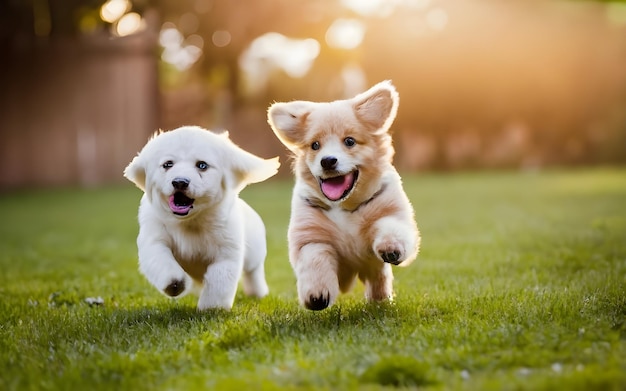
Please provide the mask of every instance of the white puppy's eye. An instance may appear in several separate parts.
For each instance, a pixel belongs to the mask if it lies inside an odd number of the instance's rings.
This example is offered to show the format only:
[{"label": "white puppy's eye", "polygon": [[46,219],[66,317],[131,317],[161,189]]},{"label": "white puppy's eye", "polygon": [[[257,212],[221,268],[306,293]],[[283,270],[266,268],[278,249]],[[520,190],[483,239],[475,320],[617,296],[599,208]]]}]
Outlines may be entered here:
[{"label": "white puppy's eye", "polygon": [[316,141],[311,144],[311,148],[314,150],[319,150],[320,146],[320,143],[317,141]]},{"label": "white puppy's eye", "polygon": [[344,140],[344,145],[350,148],[351,147],[352,147],[356,144],[356,140],[352,137],[346,137]]},{"label": "white puppy's eye", "polygon": [[163,163],[162,167],[167,170],[168,169],[172,167],[173,167],[174,164],[173,161],[169,160],[164,163]]},{"label": "white puppy's eye", "polygon": [[202,161],[198,161],[196,164],[196,167],[201,170],[204,171],[208,169],[209,167],[209,166],[206,162]]}]

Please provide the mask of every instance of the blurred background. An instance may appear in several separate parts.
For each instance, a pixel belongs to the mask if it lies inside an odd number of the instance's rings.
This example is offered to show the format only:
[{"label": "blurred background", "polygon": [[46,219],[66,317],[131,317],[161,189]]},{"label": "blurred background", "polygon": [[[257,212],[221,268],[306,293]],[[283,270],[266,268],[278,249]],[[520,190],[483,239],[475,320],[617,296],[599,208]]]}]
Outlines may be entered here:
[{"label": "blurred background", "polygon": [[626,1],[382,0],[0,0],[0,190],[30,187],[78,185],[91,186],[123,182],[122,170],[155,130],[194,124],[217,130],[228,129],[237,144],[262,157],[282,155],[281,175],[290,175],[284,149],[266,123],[266,109],[273,101],[342,99],[349,97],[382,80],[391,79],[400,93],[401,105],[393,129],[397,153],[395,162],[401,171],[496,168],[539,169],[543,167],[626,163]]}]

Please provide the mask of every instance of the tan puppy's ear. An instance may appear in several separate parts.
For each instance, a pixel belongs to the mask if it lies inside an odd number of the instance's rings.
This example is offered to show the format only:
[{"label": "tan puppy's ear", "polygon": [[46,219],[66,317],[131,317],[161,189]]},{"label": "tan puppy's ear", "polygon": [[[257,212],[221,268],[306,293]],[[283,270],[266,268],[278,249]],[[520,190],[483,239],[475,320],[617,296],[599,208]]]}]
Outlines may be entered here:
[{"label": "tan puppy's ear", "polygon": [[235,179],[234,187],[239,192],[248,184],[261,182],[275,175],[280,167],[279,157],[275,157],[271,159],[264,159],[250,153],[240,148],[229,139],[227,134],[223,133],[219,135],[225,138],[227,148],[226,152],[227,156],[225,157],[230,163]]},{"label": "tan puppy's ear", "polygon": [[354,111],[356,116],[362,123],[371,128],[374,133],[382,133],[387,132],[396,116],[399,103],[399,96],[394,86],[388,80],[378,83],[367,91],[358,95],[352,99]]},{"label": "tan puppy's ear", "polygon": [[141,154],[139,154],[131,161],[124,171],[124,176],[132,182],[136,184],[141,190],[145,191],[146,172],[145,167]]},{"label": "tan puppy's ear", "polygon": [[306,120],[312,109],[313,102],[301,101],[295,101],[286,103],[275,103],[270,106],[268,110],[268,122],[276,135],[281,142],[290,149],[293,150],[298,143],[300,143],[306,130]]}]

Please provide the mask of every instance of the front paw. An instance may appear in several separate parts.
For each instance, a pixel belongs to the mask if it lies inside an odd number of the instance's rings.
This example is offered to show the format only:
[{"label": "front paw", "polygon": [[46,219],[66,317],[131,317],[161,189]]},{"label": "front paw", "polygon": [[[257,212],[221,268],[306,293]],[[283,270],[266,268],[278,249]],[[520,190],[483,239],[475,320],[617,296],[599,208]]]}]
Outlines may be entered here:
[{"label": "front paw", "polygon": [[[298,290],[301,304],[307,309],[317,311],[326,309],[332,305],[339,294],[339,289],[338,284],[320,284],[318,279],[318,284],[307,284],[302,281],[299,282]],[[336,281],[336,277],[334,277],[334,281]]]},{"label": "front paw", "polygon": [[398,250],[393,250],[388,252],[383,251],[379,253],[380,256],[384,262],[389,263],[395,265],[397,265],[401,263],[401,254]]},{"label": "front paw", "polygon": [[307,309],[317,311],[322,310],[328,307],[330,303],[330,296],[327,292],[326,294],[314,295],[310,295],[306,300],[305,298],[304,304]]},{"label": "front paw", "polygon": [[172,279],[170,283],[163,289],[163,292],[167,295],[172,297],[176,297],[180,295],[181,293],[185,291],[186,285],[186,283],[184,279]]},{"label": "front paw", "polygon": [[387,239],[381,241],[375,245],[374,250],[377,255],[383,262],[388,263],[394,265],[399,265],[404,261],[405,257],[405,253],[404,246],[399,242],[395,240],[391,239]]}]

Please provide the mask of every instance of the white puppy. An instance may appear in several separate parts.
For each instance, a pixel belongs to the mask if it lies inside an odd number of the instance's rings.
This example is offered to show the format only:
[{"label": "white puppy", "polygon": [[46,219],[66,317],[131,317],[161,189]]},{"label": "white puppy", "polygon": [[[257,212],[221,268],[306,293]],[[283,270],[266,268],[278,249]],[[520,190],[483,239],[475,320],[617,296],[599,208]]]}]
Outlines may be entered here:
[{"label": "white puppy", "polygon": [[332,305],[341,291],[349,290],[357,276],[366,284],[366,298],[375,301],[391,299],[393,295],[391,265],[409,265],[417,255],[420,241],[412,207],[403,189],[400,177],[392,164],[394,151],[389,130],[397,111],[399,96],[390,82],[382,82],[351,99],[328,102],[298,101],[272,104],[268,112],[268,120],[277,137],[293,152],[295,158],[294,171],[296,179],[292,200],[292,211],[288,234],[290,261],[295,271],[300,302],[309,309],[320,310]]},{"label": "white puppy", "polygon": [[137,240],[140,270],[157,289],[171,297],[180,297],[194,287],[201,288],[197,309],[220,308],[230,309],[233,304],[239,280],[243,271],[243,290],[248,295],[263,298],[268,292],[264,271],[266,251],[265,227],[259,215],[237,195],[248,184],[264,181],[275,174],[279,166],[278,157],[266,160],[242,150],[229,139],[227,132],[219,134],[197,127],[188,126],[155,135],[125,169],[124,176],[144,191],[139,208],[139,232]]}]

